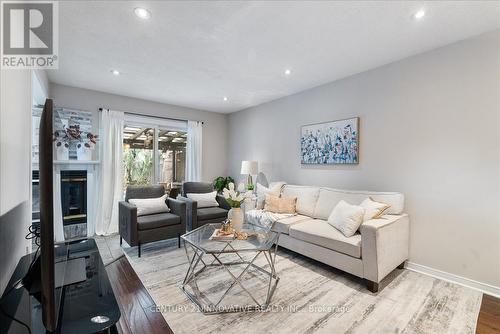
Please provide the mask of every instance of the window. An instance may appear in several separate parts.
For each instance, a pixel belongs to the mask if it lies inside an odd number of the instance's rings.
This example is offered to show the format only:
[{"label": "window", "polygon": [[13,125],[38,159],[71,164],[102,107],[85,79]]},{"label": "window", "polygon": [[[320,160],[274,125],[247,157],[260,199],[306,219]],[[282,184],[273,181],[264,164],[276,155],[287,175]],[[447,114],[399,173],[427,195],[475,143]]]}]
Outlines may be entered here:
[{"label": "window", "polygon": [[[162,184],[167,189],[174,187],[178,187],[185,179],[186,144],[187,136],[185,122],[157,119],[127,115],[126,117],[123,138],[124,187],[131,185]],[[152,122],[160,125],[153,125]]]}]

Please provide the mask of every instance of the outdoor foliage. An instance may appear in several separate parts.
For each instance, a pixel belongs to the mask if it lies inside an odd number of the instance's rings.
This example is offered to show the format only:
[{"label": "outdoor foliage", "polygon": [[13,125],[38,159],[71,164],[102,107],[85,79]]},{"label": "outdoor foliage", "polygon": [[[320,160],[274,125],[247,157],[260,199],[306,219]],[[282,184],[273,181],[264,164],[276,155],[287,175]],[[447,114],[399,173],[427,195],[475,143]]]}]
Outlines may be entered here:
[{"label": "outdoor foliage", "polygon": [[133,185],[142,185],[151,184],[152,179],[152,168],[153,160],[151,151],[147,151],[140,149],[128,149],[123,152],[123,162],[125,175],[125,179],[126,184]]}]

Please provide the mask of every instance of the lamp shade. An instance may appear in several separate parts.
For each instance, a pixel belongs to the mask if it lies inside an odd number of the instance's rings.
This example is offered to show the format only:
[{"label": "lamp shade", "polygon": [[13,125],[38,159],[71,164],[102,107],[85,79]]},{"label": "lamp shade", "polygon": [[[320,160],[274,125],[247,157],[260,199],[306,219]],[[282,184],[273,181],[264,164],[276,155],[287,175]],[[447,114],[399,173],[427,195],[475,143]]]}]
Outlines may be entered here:
[{"label": "lamp shade", "polygon": [[258,174],[258,162],[256,161],[242,161],[241,170],[241,174],[255,175]]}]

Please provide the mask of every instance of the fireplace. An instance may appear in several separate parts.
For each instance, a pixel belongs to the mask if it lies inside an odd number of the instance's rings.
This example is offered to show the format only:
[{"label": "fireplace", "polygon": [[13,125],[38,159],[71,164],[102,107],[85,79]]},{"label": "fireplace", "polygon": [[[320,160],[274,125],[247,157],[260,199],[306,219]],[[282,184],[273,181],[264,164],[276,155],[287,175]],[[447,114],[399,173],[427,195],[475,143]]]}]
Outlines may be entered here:
[{"label": "fireplace", "polygon": [[66,240],[78,238],[87,236],[87,170],[61,170],[61,198],[64,233]]}]

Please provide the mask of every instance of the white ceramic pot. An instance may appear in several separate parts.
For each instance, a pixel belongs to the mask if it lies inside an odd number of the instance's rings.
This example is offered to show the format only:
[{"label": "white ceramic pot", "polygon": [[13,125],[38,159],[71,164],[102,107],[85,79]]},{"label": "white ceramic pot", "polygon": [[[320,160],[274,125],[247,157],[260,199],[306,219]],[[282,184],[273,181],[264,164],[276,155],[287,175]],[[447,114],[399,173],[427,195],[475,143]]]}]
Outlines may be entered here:
[{"label": "white ceramic pot", "polygon": [[92,148],[84,147],[86,146],[82,144],[80,148],[77,148],[77,160],[85,161],[89,161],[92,160]]},{"label": "white ceramic pot", "polygon": [[242,230],[244,218],[242,209],[240,208],[231,208],[228,213],[228,217],[231,221],[233,227],[236,232],[240,232]]},{"label": "white ceramic pot", "polygon": [[65,144],[59,146],[55,146],[55,160],[69,160],[69,148],[68,148],[63,145]]}]

